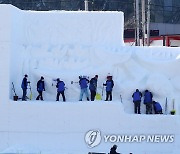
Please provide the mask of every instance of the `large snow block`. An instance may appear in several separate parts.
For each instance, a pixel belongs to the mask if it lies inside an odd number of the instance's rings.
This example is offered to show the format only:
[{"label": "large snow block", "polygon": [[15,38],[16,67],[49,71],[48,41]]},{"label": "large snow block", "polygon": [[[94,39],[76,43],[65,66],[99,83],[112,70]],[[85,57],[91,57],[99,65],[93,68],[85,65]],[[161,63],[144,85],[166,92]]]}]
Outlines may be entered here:
[{"label": "large snow block", "polygon": [[12,9],[14,8],[8,5],[0,5],[0,18],[1,22],[0,27],[0,42],[9,42],[11,39],[11,22],[12,16],[11,9]]},{"label": "large snow block", "polygon": [[1,69],[0,78],[0,92],[1,90],[0,97],[0,103],[7,103],[7,101],[9,97],[9,75],[10,63],[10,59],[9,61],[10,54],[9,54],[11,49],[10,46],[11,46],[10,43],[6,43],[2,42],[0,44],[0,49],[1,53],[0,58],[0,71]]},{"label": "large snow block", "polygon": [[[23,151],[20,153],[31,153],[29,147],[27,152],[18,149],[27,146],[31,146],[40,150],[35,153],[50,154],[86,154],[90,151],[99,152],[107,152],[112,145],[116,144],[120,147],[119,151],[123,154],[133,152],[133,154],[146,154],[144,153],[153,154],[172,154],[173,152],[178,150],[175,154],[179,153],[179,142],[180,138],[179,131],[179,116],[151,115],[144,115],[125,114],[123,105],[119,102],[106,102],[102,101],[88,102],[72,102],[74,103],[67,102],[63,103],[59,102],[41,102],[33,101],[16,103],[9,100],[9,103],[0,107],[0,113],[4,116],[0,116],[0,151],[7,149],[11,150],[5,153],[13,153],[12,149],[8,148],[14,147],[16,151]],[[113,143],[107,142],[102,138],[101,143],[96,147],[89,149],[85,141],[85,135],[91,130],[97,130],[101,132],[101,138],[105,135],[127,135],[153,135],[170,134],[175,135],[175,141],[171,143],[166,143],[132,142],[117,142]],[[171,126],[177,126],[175,127],[169,127]]]},{"label": "large snow block", "polygon": [[45,44],[58,45],[68,45],[72,46],[77,45],[82,45],[89,46],[96,45],[100,46],[101,45],[106,46],[104,45],[111,46],[123,46],[123,12],[92,12],[76,11],[77,12],[69,11],[60,11],[38,12],[30,12],[25,12],[23,21],[25,21],[24,26],[24,40],[27,44],[34,45],[41,45]]},{"label": "large snow block", "polygon": [[0,18],[1,22],[0,27],[0,42],[12,42],[21,43],[23,39],[22,34],[23,33],[22,29],[22,25],[23,21],[21,17],[22,17],[23,13],[21,12],[24,12],[11,5],[3,4],[1,4],[0,7]]},{"label": "large snow block", "polygon": [[11,5],[0,5],[0,17],[1,21],[0,30],[0,41],[9,41],[21,43],[24,45],[32,45],[39,46],[47,44],[56,45],[68,45],[72,46],[76,45],[89,46],[97,45],[99,46],[104,45],[111,46],[115,46],[115,47],[124,45],[123,38],[123,32],[124,16],[122,12],[107,12],[99,11],[101,12],[92,11],[94,12],[80,11],[33,11],[22,11]]}]

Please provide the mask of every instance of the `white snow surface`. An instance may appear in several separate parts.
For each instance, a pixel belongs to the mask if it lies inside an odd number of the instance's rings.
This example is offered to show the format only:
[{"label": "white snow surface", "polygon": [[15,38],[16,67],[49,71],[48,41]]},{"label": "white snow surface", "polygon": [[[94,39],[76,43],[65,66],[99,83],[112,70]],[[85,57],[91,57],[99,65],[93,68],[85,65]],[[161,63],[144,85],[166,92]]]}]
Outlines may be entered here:
[{"label": "white snow surface", "polygon": [[[1,153],[68,154],[84,154],[90,152],[108,152],[113,143],[106,143],[102,141],[100,145],[91,149],[85,144],[84,137],[87,131],[92,130],[100,130],[102,134],[125,134],[134,135],[143,134],[147,135],[152,134],[172,134],[176,137],[174,143],[117,143],[119,152],[123,154],[127,154],[131,152],[134,154],[179,154],[180,138],[180,128],[179,103],[180,99],[179,95],[180,91],[180,48],[154,47],[128,47],[124,46],[123,37],[123,12],[91,12],[79,11],[75,12],[59,11],[38,12],[34,11],[22,11],[10,5],[0,5],[0,49],[1,53],[0,60],[0,104],[0,149]],[[102,94],[102,85],[105,81],[108,73],[112,74],[115,85],[113,89],[113,102],[107,102],[102,101],[88,102],[86,101],[78,102],[80,90],[78,83],[71,84],[71,81],[78,82],[78,75],[85,75],[91,78],[96,74],[99,74],[98,85],[98,92]],[[145,107],[143,102],[141,106],[142,114],[138,115],[133,114],[132,94],[137,87],[143,92],[147,89],[153,93],[155,100],[161,103],[164,112],[165,100],[167,96],[168,104],[168,114],[172,109],[172,100],[175,100],[176,115],[145,115]],[[20,85],[24,74],[29,74],[28,78],[31,82],[33,96],[33,100],[25,102],[19,101],[13,101],[12,82],[14,83],[17,95],[21,98],[22,92]],[[67,88],[65,92],[67,102],[55,102],[56,92],[55,84],[52,80],[57,78],[62,79],[65,83]],[[40,77],[44,75],[46,89],[43,102],[35,100],[37,95],[36,84]],[[122,104],[120,100],[120,94],[122,97]],[[105,90],[102,97],[105,98]]]}]

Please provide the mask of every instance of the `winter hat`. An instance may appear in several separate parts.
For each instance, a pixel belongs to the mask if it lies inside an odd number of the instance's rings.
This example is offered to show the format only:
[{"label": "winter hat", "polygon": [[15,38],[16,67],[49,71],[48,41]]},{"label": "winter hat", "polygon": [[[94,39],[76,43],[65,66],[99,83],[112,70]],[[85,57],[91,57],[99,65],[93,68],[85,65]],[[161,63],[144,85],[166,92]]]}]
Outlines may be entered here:
[{"label": "winter hat", "polygon": [[26,74],[23,76],[28,77],[28,75]]},{"label": "winter hat", "polygon": [[118,145],[113,145],[113,149],[114,147],[116,150],[117,146]]},{"label": "winter hat", "polygon": [[57,77],[57,81],[60,81],[59,77],[58,79]]},{"label": "winter hat", "polygon": [[45,79],[43,78],[45,77],[41,76],[41,80]]},{"label": "winter hat", "polygon": [[107,76],[107,80],[108,79],[112,80],[112,76]]}]

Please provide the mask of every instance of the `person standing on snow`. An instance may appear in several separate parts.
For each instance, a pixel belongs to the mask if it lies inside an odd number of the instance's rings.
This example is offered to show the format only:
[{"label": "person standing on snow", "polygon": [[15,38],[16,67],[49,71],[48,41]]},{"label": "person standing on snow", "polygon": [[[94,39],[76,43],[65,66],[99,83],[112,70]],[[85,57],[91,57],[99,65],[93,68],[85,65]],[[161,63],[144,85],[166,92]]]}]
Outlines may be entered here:
[{"label": "person standing on snow", "polygon": [[108,101],[108,100],[110,96],[110,101],[112,101],[112,90],[114,86],[114,81],[112,80],[112,76],[107,76],[107,80],[105,84],[102,85],[105,86],[106,86],[106,100],[104,101]]},{"label": "person standing on snow", "polygon": [[37,83],[37,90],[39,94],[36,99],[37,100],[41,99],[42,101],[43,99],[42,92],[45,91],[44,78],[42,75],[40,79]]},{"label": "person standing on snow", "polygon": [[94,101],[96,94],[97,87],[97,83],[98,75],[94,75],[96,76],[90,80],[90,84],[89,87],[91,94],[91,101]]},{"label": "person standing on snow", "polygon": [[145,90],[144,97],[144,103],[146,106],[146,114],[152,114],[152,98],[153,96],[151,92],[147,90]]},{"label": "person standing on snow", "polygon": [[164,114],[162,112],[162,108],[159,102],[157,102],[153,101],[153,105],[155,113],[156,114]]},{"label": "person standing on snow", "polygon": [[89,101],[89,96],[87,87],[88,87],[89,80],[84,76],[82,77],[83,76],[79,76],[79,84],[81,89],[79,101],[82,101],[83,97],[84,92],[88,101]]},{"label": "person standing on snow", "polygon": [[61,82],[59,78],[57,80],[57,86],[56,84],[57,92],[56,101],[59,101],[59,98],[60,94],[61,94],[63,98],[63,102],[65,102],[66,101],[64,92],[65,90],[65,84],[62,80]]},{"label": "person standing on snow", "polygon": [[140,111],[140,106],[141,102],[142,94],[139,90],[140,89],[135,89],[137,90],[133,93],[132,98],[133,96],[134,108],[134,113],[135,113],[138,114],[136,113],[141,114]]},{"label": "person standing on snow", "polygon": [[26,97],[27,92],[27,87],[29,82],[30,84],[30,81],[27,81],[28,76],[29,75],[25,74],[23,79],[22,82],[21,87],[23,91],[22,101],[26,101],[26,100],[27,95]]}]

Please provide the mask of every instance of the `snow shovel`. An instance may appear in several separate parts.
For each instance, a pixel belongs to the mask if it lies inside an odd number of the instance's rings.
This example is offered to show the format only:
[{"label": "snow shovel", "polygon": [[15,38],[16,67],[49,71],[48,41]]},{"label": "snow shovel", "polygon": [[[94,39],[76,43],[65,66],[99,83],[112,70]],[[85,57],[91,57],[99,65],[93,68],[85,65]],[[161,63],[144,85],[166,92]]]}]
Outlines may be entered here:
[{"label": "snow shovel", "polygon": [[165,115],[167,115],[167,98],[166,96],[165,108]]},{"label": "snow shovel", "polygon": [[102,100],[102,98],[100,94],[98,93],[96,93],[95,99],[98,100]]},{"label": "snow shovel", "polygon": [[122,104],[123,104],[122,97],[120,93],[120,99]]},{"label": "snow shovel", "polygon": [[102,99],[103,97],[104,90],[104,86],[103,84],[102,91]]},{"label": "snow shovel", "polygon": [[16,101],[18,100],[18,97],[16,93],[14,83],[12,81],[12,89],[14,93],[13,100]]},{"label": "snow shovel", "polygon": [[172,114],[170,115],[175,115],[176,114],[175,105],[175,99],[173,99],[172,102],[173,109],[172,109],[170,113]]},{"label": "snow shovel", "polygon": [[32,92],[30,82],[28,82],[29,84],[30,94],[29,99],[32,100]]}]

